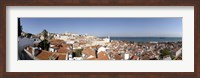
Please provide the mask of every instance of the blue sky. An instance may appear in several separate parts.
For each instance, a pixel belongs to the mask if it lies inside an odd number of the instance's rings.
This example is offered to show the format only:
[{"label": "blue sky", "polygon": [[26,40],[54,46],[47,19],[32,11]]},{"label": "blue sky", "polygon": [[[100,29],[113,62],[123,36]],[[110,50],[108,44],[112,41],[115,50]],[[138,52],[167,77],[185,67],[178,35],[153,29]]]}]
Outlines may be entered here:
[{"label": "blue sky", "polygon": [[112,37],[182,37],[182,18],[21,18],[21,24],[23,28],[23,31],[35,34],[37,34],[41,32],[45,29],[49,32],[54,33],[63,33],[68,32],[80,34],[84,34],[93,35],[99,37],[111,36]]}]

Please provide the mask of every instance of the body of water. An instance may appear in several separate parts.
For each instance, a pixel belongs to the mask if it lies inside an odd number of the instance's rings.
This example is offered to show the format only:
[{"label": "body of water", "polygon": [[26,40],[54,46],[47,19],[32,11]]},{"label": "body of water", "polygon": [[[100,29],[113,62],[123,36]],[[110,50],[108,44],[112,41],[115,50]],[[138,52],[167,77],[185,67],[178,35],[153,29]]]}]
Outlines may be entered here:
[{"label": "body of water", "polygon": [[173,42],[182,41],[182,37],[110,37],[111,40],[115,40],[128,41],[141,42]]}]

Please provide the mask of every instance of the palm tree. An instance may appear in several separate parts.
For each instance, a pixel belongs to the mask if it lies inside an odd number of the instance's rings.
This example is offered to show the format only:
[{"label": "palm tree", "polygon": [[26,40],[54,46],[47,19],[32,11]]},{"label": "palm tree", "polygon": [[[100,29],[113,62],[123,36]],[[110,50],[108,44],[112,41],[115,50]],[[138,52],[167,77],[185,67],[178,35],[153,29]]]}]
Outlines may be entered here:
[{"label": "palm tree", "polygon": [[42,32],[42,34],[44,37],[44,39],[47,39],[48,37],[48,32],[45,28]]}]

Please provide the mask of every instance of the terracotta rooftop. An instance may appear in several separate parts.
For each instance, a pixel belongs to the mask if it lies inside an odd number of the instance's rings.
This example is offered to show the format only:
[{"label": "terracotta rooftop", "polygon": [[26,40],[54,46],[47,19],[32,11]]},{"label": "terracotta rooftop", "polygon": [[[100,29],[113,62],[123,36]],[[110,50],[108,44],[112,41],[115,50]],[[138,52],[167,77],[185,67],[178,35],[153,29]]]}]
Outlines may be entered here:
[{"label": "terracotta rooftop", "polygon": [[82,52],[82,53],[87,55],[88,56],[92,55],[93,56],[97,56],[95,54],[95,50],[92,50],[94,49],[87,47],[89,48],[85,48]]},{"label": "terracotta rooftop", "polygon": [[27,51],[32,54],[32,48],[30,46],[26,48],[28,48],[28,50]]},{"label": "terracotta rooftop", "polygon": [[116,60],[121,60],[122,58],[120,55],[116,54],[115,53],[113,58]]},{"label": "terracotta rooftop", "polygon": [[140,57],[137,56],[134,56],[133,55],[132,60],[136,60]]},{"label": "terracotta rooftop", "polygon": [[102,51],[98,53],[98,60],[109,60],[108,55],[106,54],[107,53]]},{"label": "terracotta rooftop", "polygon": [[49,58],[47,58],[53,54],[52,52],[47,52],[49,51],[42,50],[36,57],[41,60],[49,60]]},{"label": "terracotta rooftop", "polygon": [[99,47],[97,46],[90,46],[94,49],[97,49]]},{"label": "terracotta rooftop", "polygon": [[65,60],[66,59],[66,55],[59,55],[58,58],[58,60]]},{"label": "terracotta rooftop", "polygon": [[62,48],[59,48],[57,52],[60,53],[66,53],[70,51],[70,50],[64,47],[60,47]]},{"label": "terracotta rooftop", "polygon": [[96,57],[94,56],[92,57],[90,57],[85,60],[96,60]]},{"label": "terracotta rooftop", "polygon": [[67,47],[67,48],[72,46],[72,44],[61,44],[61,47]]},{"label": "terracotta rooftop", "polygon": [[85,43],[79,42],[79,45],[83,45],[87,43]]},{"label": "terracotta rooftop", "polygon": [[49,42],[53,45],[59,45],[65,42],[63,41],[65,40],[54,39]]},{"label": "terracotta rooftop", "polygon": [[53,54],[47,58],[51,60],[56,60],[58,58],[59,54],[55,53],[51,53]]}]

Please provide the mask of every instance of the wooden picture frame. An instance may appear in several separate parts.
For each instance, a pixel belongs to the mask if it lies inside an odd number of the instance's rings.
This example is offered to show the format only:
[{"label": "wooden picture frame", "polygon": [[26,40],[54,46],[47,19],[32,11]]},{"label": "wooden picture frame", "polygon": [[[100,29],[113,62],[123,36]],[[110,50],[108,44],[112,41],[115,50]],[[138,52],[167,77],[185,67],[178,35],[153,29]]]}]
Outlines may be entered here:
[{"label": "wooden picture frame", "polygon": [[[1,0],[0,3],[0,54],[0,78],[56,78],[54,77],[62,78],[96,78],[94,77],[103,78],[200,78],[200,55],[199,50],[200,52],[199,43],[200,36],[199,25],[199,17],[200,1],[198,0],[148,0],[150,1],[142,0],[64,0],[15,0]],[[76,73],[70,72],[20,72],[6,72],[6,39],[6,6],[194,6],[194,57],[194,72],[116,72],[118,73],[110,72],[74,72]]]}]

